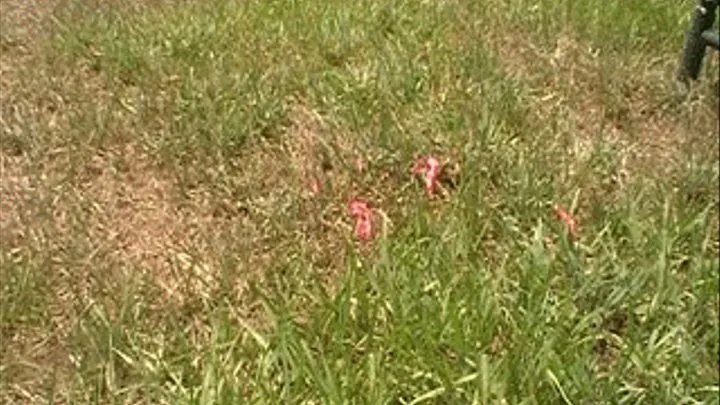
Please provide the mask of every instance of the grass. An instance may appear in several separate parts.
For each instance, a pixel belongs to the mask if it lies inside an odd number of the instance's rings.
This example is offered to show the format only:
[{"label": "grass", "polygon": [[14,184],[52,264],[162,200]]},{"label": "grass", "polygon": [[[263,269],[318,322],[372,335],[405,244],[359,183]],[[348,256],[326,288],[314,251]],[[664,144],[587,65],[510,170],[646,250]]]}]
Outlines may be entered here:
[{"label": "grass", "polygon": [[[11,403],[581,403],[718,403],[718,143],[717,56],[711,56],[688,101],[677,103],[670,79],[680,54],[691,5],[667,0],[607,0],[600,8],[566,0],[464,2],[215,1],[116,4],[66,1],[52,11],[52,23],[33,38],[3,28],[0,89],[2,245],[0,249],[0,398]],[[431,153],[443,162],[442,193],[430,199],[410,172],[414,160]],[[346,204],[357,195],[371,202],[377,233],[371,242],[356,241]],[[553,203],[564,207],[577,219],[579,236],[574,239],[552,212]]]}]

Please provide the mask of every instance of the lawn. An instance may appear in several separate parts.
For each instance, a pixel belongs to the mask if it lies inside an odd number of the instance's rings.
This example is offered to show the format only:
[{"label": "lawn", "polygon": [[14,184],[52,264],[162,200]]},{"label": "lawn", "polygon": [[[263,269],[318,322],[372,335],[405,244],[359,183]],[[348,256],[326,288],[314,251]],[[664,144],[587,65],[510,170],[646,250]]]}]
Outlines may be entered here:
[{"label": "lawn", "polygon": [[702,74],[685,99],[679,99],[673,79],[694,2],[665,0],[608,0],[596,3],[567,0],[409,1],[272,0],[30,1],[0,0],[0,401],[10,403],[185,404],[681,404],[718,403],[720,143],[718,132],[718,56],[709,54]]}]

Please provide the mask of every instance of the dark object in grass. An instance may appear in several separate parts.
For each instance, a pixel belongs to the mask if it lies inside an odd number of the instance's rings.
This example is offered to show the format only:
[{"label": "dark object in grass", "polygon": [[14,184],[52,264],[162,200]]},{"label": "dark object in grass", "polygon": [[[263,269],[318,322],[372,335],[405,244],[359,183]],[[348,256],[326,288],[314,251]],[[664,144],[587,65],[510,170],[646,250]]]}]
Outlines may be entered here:
[{"label": "dark object in grass", "polygon": [[707,47],[711,47],[717,50],[720,50],[719,38],[717,28],[712,28],[716,18],[716,13],[720,0],[698,0],[698,3],[693,12],[690,28],[687,33],[681,62],[676,75],[678,82],[686,88],[689,88],[690,79],[694,80],[698,79],[704,57],[705,57]]}]

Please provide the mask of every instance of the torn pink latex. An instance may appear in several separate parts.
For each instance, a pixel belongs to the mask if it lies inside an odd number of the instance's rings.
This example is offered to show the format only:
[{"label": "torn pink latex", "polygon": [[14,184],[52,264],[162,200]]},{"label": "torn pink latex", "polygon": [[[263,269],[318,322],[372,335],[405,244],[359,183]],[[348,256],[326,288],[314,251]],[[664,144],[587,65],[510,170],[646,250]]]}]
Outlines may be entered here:
[{"label": "torn pink latex", "polygon": [[318,179],[314,177],[310,179],[310,186],[309,184],[310,191],[313,196],[317,196],[320,194],[321,190],[320,181],[319,183]]},{"label": "torn pink latex", "polygon": [[349,208],[351,215],[355,223],[355,232],[359,240],[369,240],[372,238],[373,234],[372,213],[367,203],[357,198],[350,201]]},{"label": "torn pink latex", "polygon": [[365,168],[365,160],[361,157],[357,157],[355,161],[355,167],[357,171],[361,173],[364,172]]},{"label": "torn pink latex", "polygon": [[553,204],[553,210],[558,219],[565,224],[567,229],[569,233],[573,238],[577,238],[578,235],[576,222],[572,215],[567,212],[564,208],[557,204]]},{"label": "torn pink latex", "polygon": [[430,195],[434,194],[437,190],[439,183],[438,181],[441,168],[440,162],[434,156],[428,156],[417,160],[414,165],[412,171],[413,175],[422,175],[426,192]]}]

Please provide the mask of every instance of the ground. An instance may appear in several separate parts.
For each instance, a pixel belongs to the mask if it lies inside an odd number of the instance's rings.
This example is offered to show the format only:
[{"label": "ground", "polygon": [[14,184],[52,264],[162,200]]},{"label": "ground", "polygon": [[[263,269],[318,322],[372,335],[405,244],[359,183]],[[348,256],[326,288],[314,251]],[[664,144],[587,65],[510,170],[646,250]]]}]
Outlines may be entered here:
[{"label": "ground", "polygon": [[[666,0],[608,0],[601,6],[581,6],[570,0],[391,2],[289,1],[0,1],[0,397],[5,402],[182,403],[713,403],[718,397],[718,57],[709,53],[702,75],[685,98],[679,97],[672,79],[692,6]],[[359,237],[349,203],[367,202],[372,229],[368,240]],[[442,168],[428,190],[416,163],[432,156]]]}]

